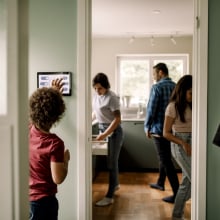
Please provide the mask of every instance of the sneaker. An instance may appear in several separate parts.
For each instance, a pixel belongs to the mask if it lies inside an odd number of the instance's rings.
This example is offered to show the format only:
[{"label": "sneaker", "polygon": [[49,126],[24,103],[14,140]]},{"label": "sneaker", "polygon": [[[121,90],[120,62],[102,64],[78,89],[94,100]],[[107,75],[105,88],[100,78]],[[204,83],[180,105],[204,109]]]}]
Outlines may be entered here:
[{"label": "sneaker", "polygon": [[149,184],[151,188],[158,189],[162,191],[164,191],[164,189],[165,191],[164,186],[161,186],[156,183],[152,183],[150,184]]},{"label": "sneaker", "polygon": [[104,198],[96,203],[96,206],[107,206],[111,204],[113,204],[114,201],[113,198],[104,197]]},{"label": "sneaker", "polygon": [[116,185],[114,190],[116,191],[120,189],[120,184]]},{"label": "sneaker", "polygon": [[169,197],[164,197],[162,200],[169,203],[174,203],[175,201],[175,196],[167,196]]}]

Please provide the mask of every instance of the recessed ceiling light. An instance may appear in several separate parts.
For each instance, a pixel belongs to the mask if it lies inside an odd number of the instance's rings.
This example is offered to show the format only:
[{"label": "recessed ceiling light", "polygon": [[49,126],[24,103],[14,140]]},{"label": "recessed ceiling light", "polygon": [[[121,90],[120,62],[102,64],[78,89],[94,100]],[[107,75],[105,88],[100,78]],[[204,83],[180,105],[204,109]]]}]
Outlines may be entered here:
[{"label": "recessed ceiling light", "polygon": [[160,14],[162,12],[159,10],[153,10],[153,14]]}]

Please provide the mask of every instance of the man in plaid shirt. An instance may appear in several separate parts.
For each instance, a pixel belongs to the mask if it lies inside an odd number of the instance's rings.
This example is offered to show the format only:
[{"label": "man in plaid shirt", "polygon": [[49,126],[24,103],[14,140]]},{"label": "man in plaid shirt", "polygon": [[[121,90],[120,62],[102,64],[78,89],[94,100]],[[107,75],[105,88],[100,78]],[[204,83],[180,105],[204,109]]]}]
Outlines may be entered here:
[{"label": "man in plaid shirt", "polygon": [[163,198],[163,201],[171,203],[174,203],[177,191],[178,191],[179,183],[176,171],[172,161],[170,142],[162,136],[163,134],[163,128],[165,112],[167,106],[169,101],[170,96],[175,86],[175,82],[173,82],[169,76],[167,65],[163,63],[159,63],[153,67],[153,77],[156,82],[151,88],[150,97],[147,106],[145,123],[144,124],[144,130],[148,138],[153,138],[156,148],[158,156],[159,162],[159,175],[158,179],[156,183],[151,183],[150,186],[155,189],[164,190],[164,186],[166,177],[167,176],[173,191],[173,195]]}]

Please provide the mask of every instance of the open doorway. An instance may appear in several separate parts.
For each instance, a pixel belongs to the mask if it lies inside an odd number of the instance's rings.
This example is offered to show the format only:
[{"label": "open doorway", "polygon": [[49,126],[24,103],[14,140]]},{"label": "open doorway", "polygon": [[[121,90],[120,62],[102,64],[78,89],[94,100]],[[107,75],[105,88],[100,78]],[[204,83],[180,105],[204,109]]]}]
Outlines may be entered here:
[{"label": "open doorway", "polygon": [[[201,68],[197,68],[202,66],[200,65],[207,65],[204,63],[200,63],[201,61],[200,57],[198,55],[198,48],[202,47],[200,46],[206,44],[207,44],[207,38],[201,39],[202,38],[199,39],[200,34],[201,36],[201,32],[205,33],[207,32],[202,32],[207,30],[206,23],[204,23],[204,25],[200,30],[198,34],[197,30],[194,30],[194,35],[195,33],[197,34],[193,37],[197,39],[193,39],[193,49],[194,55],[193,53],[195,63],[192,66],[192,71],[193,73],[199,69]],[[193,189],[196,191],[192,192],[192,196],[195,196],[195,200],[194,199],[195,202],[193,206],[195,208],[193,212],[195,212],[195,215],[193,214],[197,218],[192,217],[192,219],[200,219],[198,217],[202,211],[204,214],[204,210],[201,210],[198,205],[199,203],[196,199],[198,199],[198,194],[195,192],[198,190],[194,189],[197,187],[193,187]],[[203,2],[203,4],[199,5],[197,5],[197,1],[195,1],[195,12],[197,16],[197,12],[198,10],[199,12],[198,13],[203,13],[203,17],[207,15],[207,11],[200,11],[198,9],[197,7],[206,7],[207,2]],[[196,96],[196,90],[200,89],[200,86],[201,82],[197,81],[196,82],[193,87],[197,87],[194,90]],[[100,68],[104,71],[101,66],[105,64],[102,63],[102,57],[100,57],[99,64],[100,64],[99,67]],[[193,166],[194,171],[193,172],[197,171],[201,171],[200,170],[197,163],[197,167],[195,167]],[[194,156],[193,156],[195,160],[199,155],[198,154]],[[205,103],[197,103],[197,105],[202,105]],[[198,124],[198,116],[195,120],[197,121],[196,124]],[[204,195],[203,198],[205,198],[205,192],[202,194]],[[198,184],[196,180],[194,184]],[[198,17],[194,15],[194,19],[196,17]],[[196,21],[192,21],[193,24]],[[103,54],[103,56],[106,56],[106,54]],[[196,141],[195,143],[194,141],[195,145],[197,145]],[[114,79],[115,76],[111,77]],[[204,151],[203,153],[202,152],[204,158]],[[105,6],[107,8],[108,8],[106,4]],[[200,216],[205,216],[206,215],[202,215]],[[154,37],[153,37],[154,39],[156,38]],[[128,53],[127,50],[126,53]],[[194,76],[197,77],[197,76],[198,75]],[[93,53],[92,56],[93,58]],[[113,72],[115,71],[110,71]],[[204,207],[204,202],[203,205]],[[195,43],[196,41],[196,45]]]},{"label": "open doorway", "polygon": [[[138,107],[141,103],[144,112],[150,94],[146,95],[147,91],[147,84],[150,80],[152,74],[151,72],[152,66],[156,64],[159,60],[168,63],[174,63],[180,55],[187,55],[185,67],[180,72],[187,74],[192,74],[193,26],[193,1],[188,1],[184,2],[170,1],[168,3],[151,1],[126,1],[126,8],[122,1],[109,1],[105,2],[97,0],[92,0],[92,56],[91,75],[93,76],[99,72],[103,72],[107,74],[111,83],[111,89],[117,93],[121,98],[122,126],[124,130],[125,138],[119,159],[119,170],[127,172],[151,171],[158,169],[158,161],[152,141],[147,141],[143,130],[144,126],[144,121],[146,113],[139,114],[137,118]],[[148,69],[144,76],[148,75],[145,87],[140,89],[139,93],[144,92],[143,94],[136,94],[140,84],[133,89],[128,91],[130,84],[127,82],[126,89],[122,94],[121,85],[126,79],[121,78],[119,63],[128,62],[130,66],[133,60],[140,62],[144,59],[143,69]],[[95,166],[99,170],[106,170],[105,158]],[[121,186],[121,192],[116,194],[120,196],[116,203],[123,199],[124,196],[122,190],[126,187],[125,184]],[[123,97],[132,97],[128,103],[123,107]],[[147,194],[147,188],[150,182],[145,181],[146,192],[142,191],[142,195]],[[136,105],[135,101],[140,99],[140,97],[145,97]],[[126,215],[130,215],[134,212],[130,208],[131,212],[127,211]],[[98,213],[99,210],[93,207],[93,211]],[[98,194],[100,190],[94,191],[94,195]],[[135,77],[131,80],[133,84],[137,77]],[[152,87],[152,83],[149,83],[148,88]],[[133,74],[137,74],[137,67],[134,72]],[[170,71],[170,75],[177,76]],[[168,212],[167,215],[162,217],[170,217]],[[141,81],[145,80],[141,76]],[[103,183],[102,188],[106,185]],[[102,199],[97,196],[95,198]],[[142,202],[147,204],[147,201]]]}]

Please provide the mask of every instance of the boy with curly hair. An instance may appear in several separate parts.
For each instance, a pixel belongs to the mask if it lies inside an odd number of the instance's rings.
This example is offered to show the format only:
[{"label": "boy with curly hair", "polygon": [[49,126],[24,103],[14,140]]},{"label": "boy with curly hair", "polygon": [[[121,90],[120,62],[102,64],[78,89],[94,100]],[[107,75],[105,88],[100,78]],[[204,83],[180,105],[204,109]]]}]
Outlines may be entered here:
[{"label": "boy with curly hair", "polygon": [[30,171],[29,182],[30,217],[30,220],[58,220],[58,201],[56,197],[57,189],[57,184],[61,184],[66,177],[68,170],[68,164],[70,157],[69,149],[65,149],[64,143],[56,134],[49,132],[53,125],[57,123],[61,119],[66,108],[61,92],[62,84],[62,80],[53,80],[52,87],[48,88],[41,88],[36,90],[31,96],[29,102],[30,114],[29,137],[29,166]]}]

